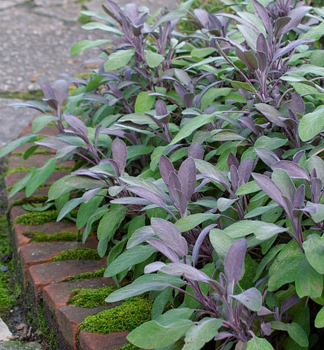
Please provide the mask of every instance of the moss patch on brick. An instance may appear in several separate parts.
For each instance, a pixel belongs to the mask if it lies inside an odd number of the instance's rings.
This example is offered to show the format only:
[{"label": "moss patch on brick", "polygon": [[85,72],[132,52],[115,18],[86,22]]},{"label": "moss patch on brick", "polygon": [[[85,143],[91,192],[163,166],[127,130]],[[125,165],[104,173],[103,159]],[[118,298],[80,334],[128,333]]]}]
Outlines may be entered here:
[{"label": "moss patch on brick", "polygon": [[47,201],[48,197],[44,195],[36,195],[26,198],[26,197],[19,199],[16,200],[11,203],[8,209],[10,210],[13,206],[21,205],[29,203],[43,203]]},{"label": "moss patch on brick", "polygon": [[60,253],[51,260],[54,261],[75,260],[99,260],[101,259],[96,250],[95,249],[87,248],[73,248],[71,249],[65,250]]},{"label": "moss patch on brick", "polygon": [[0,257],[2,260],[1,265],[6,267],[9,269],[5,272],[0,272],[0,316],[5,317],[9,311],[11,307],[16,304],[16,299],[20,293],[20,291],[17,284],[16,286],[12,274],[14,270],[14,262],[12,252],[9,241],[8,236],[8,225],[6,216],[1,216],[0,219]]},{"label": "moss patch on brick", "polygon": [[86,308],[93,308],[98,306],[107,305],[105,301],[106,297],[118,288],[116,285],[112,285],[96,289],[89,289],[85,288],[72,290],[68,303],[79,307]]},{"label": "moss patch on brick", "polygon": [[47,210],[49,211],[41,212],[31,212],[17,216],[14,222],[15,225],[18,224],[34,226],[35,225],[41,225],[50,222],[55,222],[57,218],[58,214],[57,210]]},{"label": "moss patch on brick", "polygon": [[18,172],[27,172],[31,171],[35,169],[35,167],[15,167],[13,168],[8,170],[7,173],[8,174],[12,174]]},{"label": "moss patch on brick", "polygon": [[106,267],[102,267],[104,268],[91,272],[88,272],[82,273],[76,276],[69,277],[63,281],[65,281],[77,280],[84,279],[97,278],[105,276],[104,275],[104,273],[106,269]]},{"label": "moss patch on brick", "polygon": [[134,345],[130,343],[127,344],[122,347],[116,350],[134,350],[139,348]]},{"label": "moss patch on brick", "polygon": [[87,316],[80,326],[80,331],[85,331],[93,333],[106,334],[116,332],[131,331],[139,326],[143,323],[149,321],[151,318],[152,301],[143,297],[136,297],[128,299],[121,305],[101,312],[93,316]]},{"label": "moss patch on brick", "polygon": [[31,242],[49,242],[70,241],[76,241],[81,239],[81,235],[80,234],[78,238],[78,234],[70,231],[66,231],[58,232],[51,234],[47,234],[41,231],[37,230],[33,231],[27,231],[23,233],[26,237],[31,238]]}]

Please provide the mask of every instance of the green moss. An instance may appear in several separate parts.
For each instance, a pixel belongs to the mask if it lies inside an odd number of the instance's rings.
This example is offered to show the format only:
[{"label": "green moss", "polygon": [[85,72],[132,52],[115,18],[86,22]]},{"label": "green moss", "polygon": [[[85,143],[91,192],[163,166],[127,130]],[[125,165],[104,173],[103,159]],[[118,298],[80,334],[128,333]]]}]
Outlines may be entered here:
[{"label": "green moss", "polygon": [[14,167],[16,168],[9,169],[7,173],[8,174],[12,174],[18,172],[28,172],[36,168],[34,167]]},{"label": "green moss", "polygon": [[86,308],[91,308],[103,305],[107,305],[105,298],[114,291],[118,288],[116,285],[106,286],[102,288],[96,289],[84,289],[86,288],[72,290],[68,303],[79,307]]},{"label": "green moss", "polygon": [[42,231],[36,230],[34,231],[27,231],[23,233],[26,237],[31,238],[32,243],[33,242],[48,242],[69,241],[77,241],[78,239],[78,234],[70,231],[66,231],[58,232],[51,234],[47,234]]},{"label": "green moss", "polygon": [[21,205],[29,203],[43,203],[47,201],[48,197],[44,195],[36,195],[26,198],[26,197],[13,201],[10,205],[8,209],[10,210],[13,206]]},{"label": "green moss", "polygon": [[142,297],[129,298],[121,305],[101,312],[93,316],[87,316],[80,326],[80,331],[85,331],[95,333],[106,334],[116,332],[130,331],[141,325],[141,324],[150,320],[151,316],[152,301]]},{"label": "green moss", "polygon": [[[33,153],[33,155],[46,154],[44,155],[52,154],[52,152],[46,149],[41,149],[39,150],[35,150]],[[26,151],[21,151],[23,152],[15,152],[11,153],[11,157],[9,158],[13,157],[18,156],[24,156],[25,152]],[[31,146],[35,146],[33,145],[31,144]]]},{"label": "green moss", "polygon": [[102,267],[104,268],[97,270],[93,272],[88,272],[79,274],[79,275],[71,277],[69,277],[64,281],[67,281],[83,279],[97,278],[105,276],[104,275],[104,273],[106,269],[106,267]]},{"label": "green moss", "polygon": [[87,248],[73,248],[63,251],[52,259],[52,261],[75,260],[100,260],[100,257],[95,249]]},{"label": "green moss", "polygon": [[[44,342],[45,347],[50,349],[53,350],[59,350],[59,345],[57,337],[54,332],[55,331],[52,331],[48,325],[44,316],[43,309],[40,305],[37,309],[37,313],[38,327],[41,333]],[[35,318],[31,315],[32,319],[34,319]]]},{"label": "green moss", "polygon": [[14,224],[30,225],[31,226],[44,224],[48,222],[55,222],[57,218],[58,214],[57,210],[47,210],[49,211],[41,212],[31,212],[17,216],[14,222]]},{"label": "green moss", "polygon": [[19,92],[1,92],[0,94],[0,98],[20,99],[25,100],[35,100],[42,101],[43,97],[43,92],[40,90],[29,90],[31,91]]},{"label": "green moss", "polygon": [[[40,188],[49,187],[53,184],[43,184],[38,187]],[[13,186],[8,186],[7,188],[6,186],[6,191],[9,192],[12,190]],[[25,192],[25,188],[23,188],[23,189],[18,192]]]},{"label": "green moss", "polygon": [[127,344],[117,350],[134,350],[139,348],[134,345],[130,343]]},{"label": "green moss", "polygon": [[5,317],[8,312],[9,312],[10,308],[16,304],[16,298],[19,298],[20,291],[13,278],[12,274],[14,270],[14,262],[12,256],[12,251],[8,237],[8,224],[6,216],[2,216],[0,219],[0,257],[9,261],[5,262],[1,262],[2,266],[8,266],[8,271],[4,272],[0,272],[0,317]]}]

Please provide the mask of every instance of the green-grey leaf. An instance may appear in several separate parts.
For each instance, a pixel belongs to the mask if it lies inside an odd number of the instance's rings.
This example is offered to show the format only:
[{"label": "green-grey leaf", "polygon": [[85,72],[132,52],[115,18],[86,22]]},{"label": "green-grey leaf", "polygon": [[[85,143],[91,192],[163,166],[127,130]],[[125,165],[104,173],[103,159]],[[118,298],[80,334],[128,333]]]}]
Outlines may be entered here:
[{"label": "green-grey leaf", "polygon": [[131,332],[127,337],[130,342],[136,346],[143,349],[153,349],[165,347],[170,345],[174,343],[179,339],[191,328],[193,324],[191,320],[183,319],[165,326],[162,325],[156,321],[150,321],[143,324]]},{"label": "green-grey leaf", "polygon": [[253,287],[237,295],[231,295],[231,297],[239,301],[245,306],[249,309],[253,311],[258,311],[261,309],[262,305],[262,296],[259,290]]},{"label": "green-grey leaf", "polygon": [[324,308],[323,306],[319,312],[318,312],[316,317],[315,320],[315,327],[318,328],[324,328]]},{"label": "green-grey leaf", "polygon": [[301,263],[298,269],[297,268],[295,279],[296,291],[299,297],[302,298],[305,296],[308,296],[312,298],[316,298],[322,296],[323,286],[323,275],[322,275],[315,271],[306,258],[301,262]]},{"label": "green-grey leaf", "polygon": [[268,285],[269,287],[269,291],[275,291],[283,285],[295,281],[296,272],[300,264],[304,258],[304,255],[301,249],[295,241],[290,241],[281,251],[270,267],[269,272],[270,277]]},{"label": "green-grey leaf", "polygon": [[307,202],[307,206],[312,206],[316,208],[316,212],[314,213],[310,213],[312,218],[313,219],[315,223],[319,223],[323,221],[324,219],[324,204],[317,203]]},{"label": "green-grey leaf", "polygon": [[213,121],[215,117],[212,115],[200,115],[196,117],[189,120],[180,130],[170,143],[170,145],[173,145],[185,138],[189,136],[195,131],[202,126],[203,126]]},{"label": "green-grey leaf", "polygon": [[103,240],[108,238],[110,240],[116,231],[119,227],[121,223],[124,219],[127,211],[128,210],[125,206],[119,205],[113,205],[109,211],[104,215],[100,222],[98,227],[97,234],[99,240]]},{"label": "green-grey leaf", "polygon": [[33,133],[37,133],[45,127],[51,122],[58,120],[58,117],[57,117],[50,115],[45,114],[41,114],[37,116],[33,119],[32,124],[32,129]]},{"label": "green-grey leaf", "polygon": [[155,68],[161,64],[164,60],[164,56],[161,55],[153,52],[151,51],[147,51],[145,54],[145,55],[147,62],[148,66],[151,68]]},{"label": "green-grey leaf", "polygon": [[50,188],[48,194],[48,198],[49,200],[53,200],[57,199],[67,193],[74,189],[75,188],[69,185],[65,182],[71,175],[67,175],[56,181]]},{"label": "green-grey leaf", "polygon": [[26,196],[28,197],[32,195],[37,189],[37,188],[43,184],[54,171],[56,166],[56,159],[54,158],[50,158],[45,162],[44,166],[38,169],[36,169],[35,173],[34,171],[26,186]]},{"label": "green-grey leaf", "polygon": [[307,237],[306,241],[303,242],[303,247],[305,251],[306,257],[311,266],[320,274],[324,274],[324,241],[319,235],[315,234],[312,234]]},{"label": "green-grey leaf", "polygon": [[205,213],[197,213],[199,214],[194,214],[184,217],[180,218],[175,224],[179,229],[181,232],[185,232],[191,230],[205,221],[210,220],[216,221],[219,217],[220,216],[219,214]]},{"label": "green-grey leaf", "polygon": [[22,137],[11,142],[2,148],[0,150],[0,158],[4,157],[5,156],[18,147],[24,145],[25,143],[35,141],[38,137],[38,135],[28,134]]},{"label": "green-grey leaf", "polygon": [[63,218],[75,208],[82,203],[83,203],[83,198],[81,197],[79,198],[74,198],[69,201],[64,205],[59,214],[57,218],[57,222],[61,220]]},{"label": "green-grey leaf", "polygon": [[255,337],[253,338],[247,342],[247,350],[273,350],[273,348],[271,344],[265,339]]},{"label": "green-grey leaf", "polygon": [[322,104],[321,106],[317,107],[314,112],[306,114],[302,117],[301,121],[300,121],[298,129],[301,140],[305,142],[310,140],[321,132],[324,127],[324,107]]},{"label": "green-grey leaf", "polygon": [[206,343],[213,339],[218,332],[218,330],[222,325],[222,320],[217,319],[213,318],[204,318],[196,325],[190,328],[186,334],[185,339],[185,344],[182,349],[189,350],[198,350],[204,347]]},{"label": "green-grey leaf", "polygon": [[287,323],[287,330],[290,337],[298,344],[303,347],[307,347],[308,345],[308,338],[305,332],[301,326],[299,324],[295,323],[290,323],[292,324]]},{"label": "green-grey leaf", "polygon": [[211,230],[209,234],[210,240],[218,256],[221,260],[223,262],[228,251],[230,247],[234,241],[234,239],[232,238],[223,231],[215,228]]},{"label": "green-grey leaf", "polygon": [[285,145],[288,141],[286,138],[279,138],[275,137],[271,138],[267,136],[262,136],[258,138],[255,143],[255,148],[264,148],[270,150],[274,150],[281,147]]},{"label": "green-grey leaf", "polygon": [[107,43],[111,41],[112,40],[97,40],[93,41],[89,40],[83,40],[76,43],[71,47],[70,52],[71,55],[75,55],[79,54],[84,51],[88,49],[102,45]]},{"label": "green-grey leaf", "polygon": [[149,245],[144,246],[136,246],[126,251],[119,256],[109,266],[105,272],[104,277],[110,277],[114,276],[123,271],[135,265],[144,261],[150,257],[150,256],[156,252],[156,249]]},{"label": "green-grey leaf", "polygon": [[131,50],[122,50],[115,52],[111,54],[110,55],[107,62],[105,62],[104,67],[106,71],[109,71],[116,70],[127,65],[133,57],[135,52],[134,51],[134,50],[129,49]]},{"label": "green-grey leaf", "polygon": [[243,185],[239,188],[238,189],[235,194],[238,196],[240,196],[256,192],[261,190],[258,184],[253,180]]},{"label": "green-grey leaf", "polygon": [[135,111],[136,113],[140,113],[147,112],[151,110],[155,102],[156,97],[154,96],[150,96],[151,91],[143,91],[138,94],[135,104]]},{"label": "green-grey leaf", "polygon": [[115,28],[99,22],[91,22],[82,26],[82,29],[88,30],[92,30],[97,29],[105,31],[118,35],[122,36],[123,34],[121,31],[116,28]]}]

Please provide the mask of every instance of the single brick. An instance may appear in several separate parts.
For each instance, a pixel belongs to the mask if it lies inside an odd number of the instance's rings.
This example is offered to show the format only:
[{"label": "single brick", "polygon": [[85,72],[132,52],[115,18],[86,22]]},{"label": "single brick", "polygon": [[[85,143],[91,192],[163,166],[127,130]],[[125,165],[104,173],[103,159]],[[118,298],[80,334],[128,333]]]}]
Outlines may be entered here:
[{"label": "single brick", "polygon": [[126,337],[130,332],[123,332],[108,334],[104,334],[90,333],[85,331],[79,332],[79,350],[108,350],[117,349],[122,347],[128,343]]},{"label": "single brick", "polygon": [[63,282],[49,285],[43,288],[43,300],[44,306],[46,305],[48,310],[49,310],[57,315],[58,309],[64,306],[66,306],[71,293],[75,289],[79,289],[83,288],[92,289],[97,289],[114,284],[113,280],[110,278],[102,278],[85,279]]},{"label": "single brick", "polygon": [[31,266],[43,263],[49,262],[57,255],[64,250],[75,248],[81,248],[85,247],[93,249],[97,247],[98,241],[94,237],[90,237],[84,245],[80,242],[50,242],[32,243],[25,245],[21,246],[19,255],[20,257],[22,270],[24,278],[24,282],[26,282],[28,268],[29,269]]},{"label": "single brick", "polygon": [[77,348],[77,339],[79,330],[79,326],[86,317],[89,316],[94,315],[112,306],[112,305],[103,306],[99,306],[94,308],[83,308],[77,307],[73,305],[67,305],[69,306],[64,306],[59,309],[57,317],[58,323],[58,327],[59,341],[64,347],[76,350]]},{"label": "single brick", "polygon": [[106,265],[106,259],[102,259],[98,261],[82,260],[78,261],[72,260],[52,262],[31,266],[28,270],[28,280],[34,291],[37,301],[41,297],[43,288],[48,285],[55,283],[62,282],[69,277],[73,277],[86,272],[92,272],[101,268]]}]

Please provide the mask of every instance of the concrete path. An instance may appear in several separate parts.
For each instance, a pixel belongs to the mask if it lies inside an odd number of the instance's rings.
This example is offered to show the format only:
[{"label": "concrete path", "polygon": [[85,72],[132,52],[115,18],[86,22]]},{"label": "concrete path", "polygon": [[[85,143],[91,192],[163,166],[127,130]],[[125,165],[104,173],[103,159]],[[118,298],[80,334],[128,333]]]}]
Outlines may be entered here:
[{"label": "concrete path", "polygon": [[[16,109],[6,106],[13,101],[1,98],[1,94],[8,92],[39,90],[41,81],[51,83],[60,78],[60,73],[76,74],[88,71],[83,63],[87,60],[98,56],[98,51],[89,50],[78,56],[70,56],[69,51],[71,46],[78,41],[85,40],[105,39],[109,34],[99,30],[86,31],[81,28],[82,24],[77,22],[83,6],[92,11],[102,11],[102,4],[106,0],[0,0],[0,126],[0,148],[17,137],[23,128],[35,114],[34,110],[22,109]],[[133,1],[140,5],[147,6],[153,14],[161,7],[175,8],[178,0],[114,0],[121,6]]]}]

